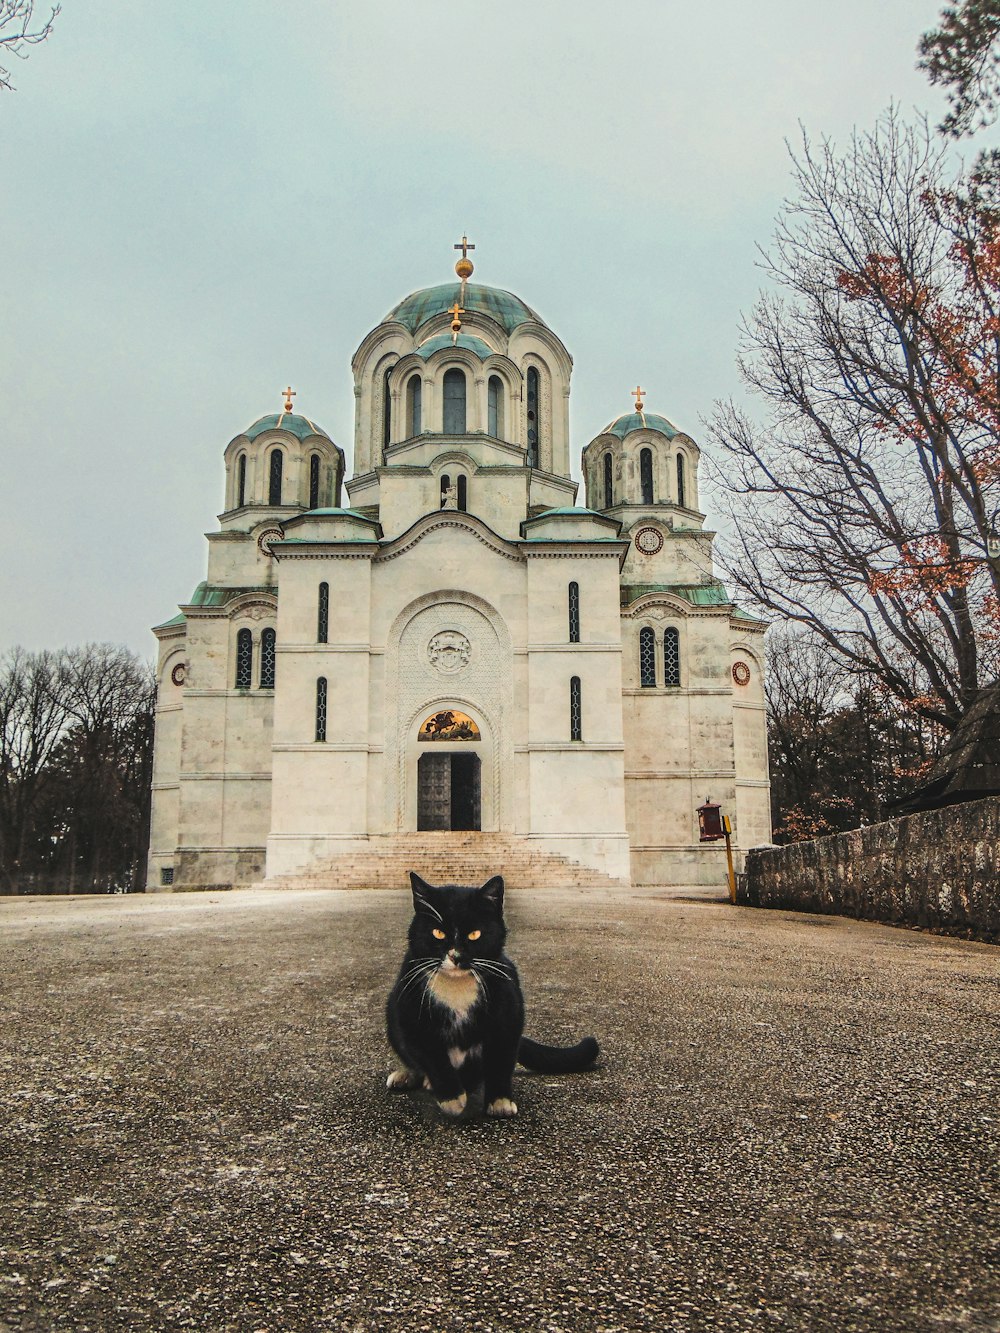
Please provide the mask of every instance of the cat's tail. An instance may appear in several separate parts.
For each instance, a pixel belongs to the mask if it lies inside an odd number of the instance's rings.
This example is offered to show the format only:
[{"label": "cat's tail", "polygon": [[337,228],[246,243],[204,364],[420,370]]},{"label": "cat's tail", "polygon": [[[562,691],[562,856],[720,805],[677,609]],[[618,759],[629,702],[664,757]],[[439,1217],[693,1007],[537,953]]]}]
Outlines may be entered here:
[{"label": "cat's tail", "polygon": [[595,1062],[599,1054],[599,1045],[593,1037],[587,1037],[572,1047],[555,1047],[536,1042],[522,1036],[518,1051],[518,1062],[530,1070],[542,1073],[569,1073],[582,1072]]}]

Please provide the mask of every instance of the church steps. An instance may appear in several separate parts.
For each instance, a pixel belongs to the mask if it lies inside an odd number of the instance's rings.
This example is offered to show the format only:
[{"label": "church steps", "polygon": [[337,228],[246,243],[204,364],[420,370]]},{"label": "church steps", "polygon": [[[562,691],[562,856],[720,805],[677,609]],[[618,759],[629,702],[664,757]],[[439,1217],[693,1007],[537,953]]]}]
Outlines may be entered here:
[{"label": "church steps", "polygon": [[433,883],[480,883],[500,872],[510,888],[531,888],[555,883],[567,888],[619,889],[623,884],[595,869],[558,854],[535,849],[522,840],[495,834],[429,834],[372,837],[368,848],[326,858],[301,871],[266,879],[255,887],[301,889],[398,889],[409,887],[408,873],[412,870]]}]

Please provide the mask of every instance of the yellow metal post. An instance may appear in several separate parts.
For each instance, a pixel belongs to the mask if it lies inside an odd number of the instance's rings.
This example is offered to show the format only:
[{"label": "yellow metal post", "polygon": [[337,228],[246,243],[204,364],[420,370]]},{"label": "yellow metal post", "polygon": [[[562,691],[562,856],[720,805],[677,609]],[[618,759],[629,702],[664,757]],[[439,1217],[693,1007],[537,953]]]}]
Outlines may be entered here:
[{"label": "yellow metal post", "polygon": [[729,890],[731,904],[736,904],[736,884],[731,845],[731,824],[728,816],[723,815],[722,819],[727,855]]}]

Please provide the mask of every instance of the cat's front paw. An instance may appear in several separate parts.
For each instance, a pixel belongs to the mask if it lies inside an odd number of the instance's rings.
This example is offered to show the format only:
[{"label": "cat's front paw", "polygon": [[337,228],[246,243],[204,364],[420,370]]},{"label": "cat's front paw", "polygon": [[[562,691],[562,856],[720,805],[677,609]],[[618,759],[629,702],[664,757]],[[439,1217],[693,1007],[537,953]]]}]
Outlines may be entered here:
[{"label": "cat's front paw", "polygon": [[509,1118],[518,1115],[518,1110],[517,1105],[511,1098],[501,1097],[495,1099],[487,1105],[485,1114],[489,1116]]},{"label": "cat's front paw", "polygon": [[444,1114],[451,1116],[457,1116],[461,1115],[465,1108],[467,1101],[467,1095],[463,1092],[460,1096],[449,1100],[438,1102],[439,1107]]},{"label": "cat's front paw", "polygon": [[387,1090],[404,1091],[417,1087],[420,1081],[420,1075],[406,1068],[398,1068],[389,1074],[386,1081]]}]

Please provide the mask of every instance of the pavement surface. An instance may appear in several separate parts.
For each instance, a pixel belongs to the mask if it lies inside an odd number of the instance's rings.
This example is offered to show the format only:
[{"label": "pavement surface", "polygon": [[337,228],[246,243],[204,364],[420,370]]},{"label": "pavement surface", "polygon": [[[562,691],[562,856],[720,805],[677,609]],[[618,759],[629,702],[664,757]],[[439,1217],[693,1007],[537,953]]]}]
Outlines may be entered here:
[{"label": "pavement surface", "polygon": [[388,1095],[382,1007],[400,956],[410,907],[405,892],[246,892],[124,898],[0,899],[0,1331],[17,1330],[471,1330],[629,1333],[633,1330],[1000,1330],[1000,1146],[997,1129],[1000,949],[840,919],[735,908],[713,896],[638,890],[609,897],[567,890],[509,896],[510,951],[522,971],[532,1036],[566,1043],[593,1032],[604,1046],[600,1066],[583,1076],[517,1076],[517,1120],[446,1122],[426,1094]]}]

